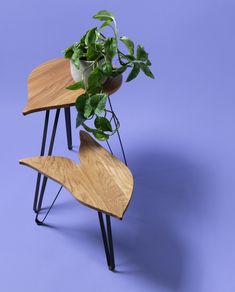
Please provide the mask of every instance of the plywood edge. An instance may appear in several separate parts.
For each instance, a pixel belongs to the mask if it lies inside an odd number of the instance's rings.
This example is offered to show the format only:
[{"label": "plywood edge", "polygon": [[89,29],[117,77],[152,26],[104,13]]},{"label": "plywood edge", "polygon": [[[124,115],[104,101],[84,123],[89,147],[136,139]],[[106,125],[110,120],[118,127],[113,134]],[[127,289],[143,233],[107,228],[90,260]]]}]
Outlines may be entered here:
[{"label": "plywood edge", "polygon": [[23,110],[22,114],[25,116],[32,113],[40,112],[48,110],[59,109],[63,109],[69,107],[71,107],[75,105],[75,102],[70,102],[72,103],[66,103],[62,105],[52,106],[48,106],[37,108],[34,109],[34,108],[27,109],[27,104],[26,106]]}]

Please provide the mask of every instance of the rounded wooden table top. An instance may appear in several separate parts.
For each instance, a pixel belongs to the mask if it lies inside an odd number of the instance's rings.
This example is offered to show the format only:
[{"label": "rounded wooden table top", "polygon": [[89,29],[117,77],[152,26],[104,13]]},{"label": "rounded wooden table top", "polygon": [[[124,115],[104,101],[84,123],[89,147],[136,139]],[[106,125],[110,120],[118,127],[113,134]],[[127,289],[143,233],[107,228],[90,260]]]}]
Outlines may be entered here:
[{"label": "rounded wooden table top", "polygon": [[93,139],[89,134],[84,131],[80,131],[80,140],[81,142],[79,150],[80,164],[68,158],[59,156],[42,156],[26,158],[20,160],[20,164],[25,165],[34,169],[62,185],[80,202],[85,205],[102,212],[120,219],[122,219],[131,199],[133,190],[134,182],[132,174],[128,167],[122,162],[110,153]]},{"label": "rounded wooden table top", "polygon": [[[23,112],[24,115],[44,110],[52,109],[63,108],[75,105],[76,100],[78,96],[84,93],[83,89],[73,91],[65,88],[74,83],[70,71],[70,63],[68,59],[62,58],[56,58],[58,59],[51,60],[44,63],[35,68],[30,74],[28,80],[28,100]],[[108,82],[104,84],[104,91],[110,95],[115,92],[119,89],[122,83],[122,75],[119,75]]]}]

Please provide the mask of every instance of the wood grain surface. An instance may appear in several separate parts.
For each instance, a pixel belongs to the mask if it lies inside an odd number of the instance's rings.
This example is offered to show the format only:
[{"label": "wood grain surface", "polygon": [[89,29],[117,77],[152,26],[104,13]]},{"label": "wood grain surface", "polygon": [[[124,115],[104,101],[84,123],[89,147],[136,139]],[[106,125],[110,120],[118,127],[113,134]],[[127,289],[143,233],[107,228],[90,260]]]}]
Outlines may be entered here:
[{"label": "wood grain surface", "polygon": [[[62,58],[51,60],[40,65],[33,70],[29,76],[28,81],[28,100],[26,105],[23,111],[23,114],[26,115],[31,113],[48,109],[62,108],[64,107],[73,106],[78,96],[82,94],[85,91],[81,89],[80,90],[72,91],[65,88],[74,83],[71,76],[70,69],[70,64],[68,59]],[[122,75],[120,75],[115,78],[109,79],[104,85],[104,91],[110,95],[119,89],[122,83]]]},{"label": "wood grain surface", "polygon": [[99,144],[87,133],[83,131],[80,131],[80,136],[81,142],[79,151],[80,165],[70,159],[63,157],[56,156],[42,157],[33,157],[20,160],[20,164],[28,166],[59,183],[69,190],[74,197],[81,203],[97,210],[113,216],[122,220],[123,215],[129,204],[132,195],[133,187],[133,177],[129,168]]}]

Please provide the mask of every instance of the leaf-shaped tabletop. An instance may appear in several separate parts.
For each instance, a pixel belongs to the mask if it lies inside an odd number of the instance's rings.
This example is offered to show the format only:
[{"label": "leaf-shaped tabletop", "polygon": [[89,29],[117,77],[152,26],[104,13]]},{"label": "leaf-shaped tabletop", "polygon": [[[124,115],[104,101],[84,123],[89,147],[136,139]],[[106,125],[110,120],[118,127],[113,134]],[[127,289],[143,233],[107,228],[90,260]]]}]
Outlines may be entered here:
[{"label": "leaf-shaped tabletop", "polygon": [[59,183],[69,190],[74,197],[83,204],[100,211],[118,218],[122,219],[123,215],[129,204],[132,195],[133,187],[133,177],[129,168],[94,140],[89,134],[84,131],[80,131],[80,138],[81,142],[79,151],[80,163],[79,164],[68,158],[56,156],[43,156],[21,159],[19,163],[30,167]]},{"label": "leaf-shaped tabletop", "polygon": [[[83,89],[72,91],[65,88],[74,83],[71,76],[70,69],[70,64],[68,59],[62,58],[52,60],[48,61],[40,65],[33,70],[29,76],[28,81],[28,100],[23,112],[24,115],[39,111],[50,109],[69,107],[74,105],[78,96],[84,93]],[[104,85],[104,91],[110,95],[119,89],[122,83],[122,74],[110,80],[112,81],[108,80]]]}]

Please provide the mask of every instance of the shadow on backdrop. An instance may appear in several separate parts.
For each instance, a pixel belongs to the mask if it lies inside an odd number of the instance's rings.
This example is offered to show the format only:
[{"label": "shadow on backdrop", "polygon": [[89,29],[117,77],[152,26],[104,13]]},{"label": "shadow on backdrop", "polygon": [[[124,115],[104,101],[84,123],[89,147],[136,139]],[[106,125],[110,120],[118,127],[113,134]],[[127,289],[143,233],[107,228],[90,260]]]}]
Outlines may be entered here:
[{"label": "shadow on backdrop", "polygon": [[[178,153],[159,149],[146,151],[146,148],[142,151],[135,151],[128,159],[129,166],[133,171],[135,182],[135,187],[132,200],[122,223],[113,219],[113,230],[114,242],[117,258],[117,272],[136,274],[140,278],[151,281],[157,285],[162,285],[175,291],[181,291],[187,266],[188,256],[188,245],[182,235],[182,228],[189,226],[196,216],[200,216],[201,208],[206,204],[205,189],[205,182],[204,169],[200,169],[196,163]],[[102,245],[97,222],[92,228],[84,226],[60,226],[56,224],[53,229],[70,238],[75,244],[79,244],[80,240],[85,241],[91,253],[96,252],[102,253]],[[60,204],[55,205],[55,211],[63,211],[63,208],[67,209],[77,204],[71,201],[67,204]],[[99,256],[103,257],[104,253]],[[105,268],[105,260],[103,263]]]},{"label": "shadow on backdrop", "polygon": [[131,169],[133,169],[135,180],[135,189],[132,203],[127,213],[127,219],[129,227],[128,234],[124,235],[126,240],[118,241],[119,247],[122,253],[126,252],[126,256],[129,266],[132,262],[134,268],[139,275],[176,291],[181,291],[184,280],[185,271],[188,259],[188,246],[182,235],[182,230],[193,222],[195,216],[199,216],[204,206],[206,200],[205,195],[205,177],[203,174],[204,170],[197,166],[196,162],[191,161],[187,158],[177,153],[158,150],[154,151],[146,151],[135,153],[129,158]]}]

